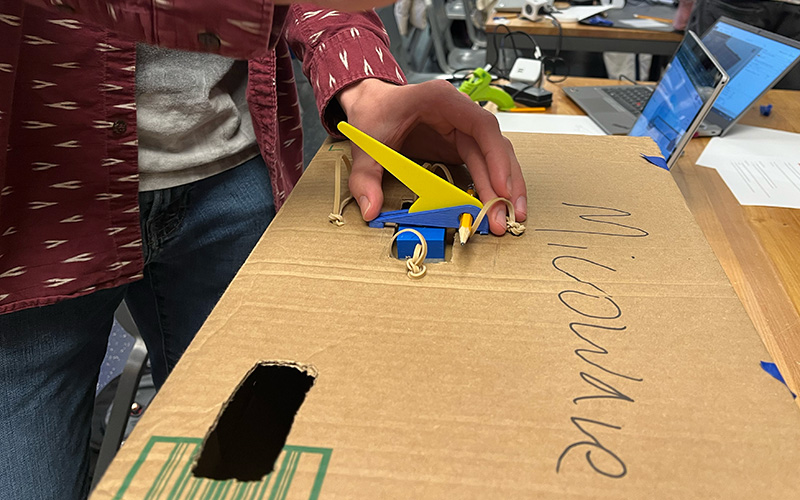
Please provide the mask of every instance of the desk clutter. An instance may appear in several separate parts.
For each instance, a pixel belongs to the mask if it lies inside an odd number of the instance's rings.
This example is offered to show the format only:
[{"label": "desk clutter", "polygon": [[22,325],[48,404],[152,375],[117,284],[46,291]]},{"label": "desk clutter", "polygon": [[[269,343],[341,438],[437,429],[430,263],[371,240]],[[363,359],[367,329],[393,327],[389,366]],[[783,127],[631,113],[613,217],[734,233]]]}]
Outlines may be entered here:
[{"label": "desk clutter", "polygon": [[[770,89],[800,61],[800,42],[722,16],[700,38],[691,31],[687,33],[661,76],[658,85],[642,85],[632,81],[630,85],[582,86],[565,86],[558,89],[578,105],[602,131],[609,134],[650,136],[658,145],[668,168],[675,163],[693,135],[716,136],[700,159],[700,165],[715,167],[741,204],[794,208],[800,207],[800,172],[796,148],[798,134],[734,127],[740,118]],[[492,93],[511,87],[519,92],[540,88],[544,80],[552,81],[546,70],[541,48],[529,33],[511,30],[503,24],[505,32],[499,42],[501,50],[513,38],[529,39],[534,48],[530,59],[515,57],[511,71],[503,74],[504,58],[499,52],[496,72],[512,80],[510,84],[498,85],[475,94],[495,103],[499,112],[516,111],[511,100],[492,99]],[[548,132],[548,121],[524,117],[514,120],[502,115],[498,118],[505,130],[536,131]],[[552,2],[532,0],[526,6],[537,5],[536,16],[528,16],[524,7],[521,16],[547,23],[546,16],[553,10]],[[669,19],[636,14],[635,18],[643,23],[663,23]],[[772,105],[761,105],[760,114],[768,118],[772,112]],[[592,133],[576,121],[572,129],[577,133]],[[553,132],[563,131],[563,124],[553,118]],[[490,77],[482,69],[482,82],[489,86]],[[550,97],[545,106],[551,105],[552,93],[545,91]]]}]

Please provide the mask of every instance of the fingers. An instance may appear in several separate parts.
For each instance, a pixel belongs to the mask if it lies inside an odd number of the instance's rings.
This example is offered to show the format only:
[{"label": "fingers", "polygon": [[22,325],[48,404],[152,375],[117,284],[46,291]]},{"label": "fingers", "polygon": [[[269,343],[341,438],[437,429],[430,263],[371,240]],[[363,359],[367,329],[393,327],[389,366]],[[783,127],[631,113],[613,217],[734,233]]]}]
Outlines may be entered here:
[{"label": "fingers", "polygon": [[[449,136],[454,140],[461,140],[465,137],[470,138],[475,147],[462,145],[469,148],[470,160],[462,155],[462,159],[466,162],[473,176],[487,177],[493,193],[510,200],[518,213],[517,219],[524,220],[527,215],[527,194],[525,182],[517,159],[510,141],[501,134],[497,120],[493,115],[465,97],[447,82],[432,81],[406,89],[413,91],[418,121],[426,124],[443,136]],[[475,146],[480,153],[476,155]]]},{"label": "fingers", "polygon": [[[498,195],[493,188],[488,174],[488,170],[482,154],[479,147],[472,138],[460,132],[456,132],[456,143],[457,149],[463,160],[467,165],[477,192],[482,202],[486,203],[490,200],[497,197]],[[504,234],[506,230],[505,215],[505,207],[501,205],[497,205],[492,207],[487,215],[489,222],[490,231],[494,234],[499,235]]]},{"label": "fingers", "polygon": [[[365,87],[366,95],[361,95],[358,102],[372,104],[353,106],[348,112],[348,121],[385,144],[410,156],[456,163],[460,160],[467,164],[480,197],[484,201],[500,196],[508,199],[514,204],[517,220],[524,220],[527,215],[527,196],[525,182],[511,143],[501,133],[496,118],[445,81],[432,81],[421,84],[386,88],[378,86],[378,91]],[[383,169],[358,148],[353,147],[354,162],[349,184],[351,193],[358,202],[365,220],[371,220],[378,215],[383,203],[381,181]],[[505,230],[505,206],[499,205],[489,214],[490,230],[496,234],[503,234]]]},{"label": "fingers", "polygon": [[512,167],[511,172],[511,191],[509,199],[514,206],[515,212],[515,217],[517,221],[523,221],[527,219],[527,190],[524,178],[523,179],[521,168],[516,157],[511,141],[506,138],[506,142],[510,152],[510,156],[517,168]]},{"label": "fingers", "polygon": [[383,172],[383,168],[356,146],[352,146],[353,162],[348,184],[351,195],[357,202],[362,213],[364,221],[370,221],[378,215],[383,204],[383,195],[381,183]]},{"label": "fingers", "polygon": [[456,148],[454,143],[441,137],[433,130],[428,126],[424,124],[420,124],[413,129],[404,140],[400,151],[409,158],[435,162],[440,162],[454,165],[463,163],[463,160]]}]

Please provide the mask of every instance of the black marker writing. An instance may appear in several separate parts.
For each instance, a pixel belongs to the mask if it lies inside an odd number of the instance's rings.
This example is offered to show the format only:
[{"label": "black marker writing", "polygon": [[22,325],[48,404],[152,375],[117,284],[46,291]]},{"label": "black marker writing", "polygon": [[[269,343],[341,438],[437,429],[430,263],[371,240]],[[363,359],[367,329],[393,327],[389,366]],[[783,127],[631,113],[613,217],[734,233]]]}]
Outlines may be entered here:
[{"label": "black marker writing", "polygon": [[609,384],[592,375],[582,371],[579,376],[590,385],[606,394],[604,395],[583,396],[572,399],[574,404],[581,400],[596,399],[617,399],[629,402],[634,402],[634,400]]},{"label": "black marker writing", "polygon": [[561,244],[552,243],[548,243],[549,246],[555,246],[569,248],[581,249],[585,250],[589,248],[587,247],[577,246],[573,245]]},{"label": "black marker writing", "polygon": [[615,272],[616,270],[608,266],[603,265],[584,258],[571,256],[558,256],[552,260],[552,266],[569,277],[580,283],[587,284],[599,291],[605,293],[603,290],[596,285],[588,281],[579,278],[575,275],[565,270],[564,268],[560,267],[559,261],[563,260],[572,260],[584,262],[610,271]]},{"label": "black marker writing", "polygon": [[611,370],[600,364],[587,358],[585,354],[609,355],[609,351],[598,344],[590,340],[578,330],[578,327],[590,328],[611,331],[622,331],[626,330],[626,326],[618,327],[612,327],[583,323],[574,322],[569,325],[570,330],[577,336],[595,348],[597,350],[587,349],[575,349],[575,354],[585,362],[607,373],[623,378],[634,381],[641,382],[643,379],[630,376]]},{"label": "black marker writing", "polygon": [[[590,440],[576,442],[568,446],[561,454],[558,459],[556,470],[559,473],[562,460],[568,453],[574,449],[585,447],[589,448],[585,453],[586,462],[598,473],[611,478],[620,478],[625,476],[627,472],[627,468],[624,462],[613,452],[601,444],[599,440],[593,435],[584,429],[581,423],[589,423],[617,430],[621,429],[621,427],[594,420],[577,417],[571,417],[572,423]],[[592,457],[592,451],[598,451],[603,453],[619,466],[619,470],[615,472],[611,472],[604,468],[598,465]]]},{"label": "black marker writing", "polygon": [[[632,382],[642,382],[644,379],[607,367],[609,350],[602,346],[600,337],[627,335],[627,326],[619,323],[623,309],[606,290],[607,285],[600,286],[595,274],[617,273],[615,268],[589,258],[562,254],[551,261],[553,268],[575,282],[574,289],[563,289],[557,294],[559,302],[582,319],[569,322],[569,329],[574,335],[585,343],[574,350],[574,354],[588,366],[577,374],[585,384],[587,391],[572,398],[573,404],[581,407],[584,411],[589,411],[602,401],[612,401],[635,404],[634,398],[628,394],[629,388],[623,386]],[[567,445],[557,459],[556,472],[560,472],[564,461],[575,451],[585,451],[585,462],[595,472],[605,477],[618,479],[626,476],[628,468],[622,458],[601,442],[597,433],[610,429],[621,430],[621,426],[582,416],[571,416],[570,421],[582,435],[578,440]],[[588,229],[536,229],[542,231],[609,237],[633,238],[648,236],[649,232],[634,226],[620,223],[610,218],[631,217],[631,213],[620,209],[599,206],[563,203],[565,207],[587,209],[584,213],[578,216],[581,220],[593,224],[604,224],[601,230],[593,226]],[[590,249],[586,247],[548,243],[550,246]],[[603,373],[590,373],[589,369],[596,369]],[[603,406],[604,415],[608,412],[609,406]],[[632,254],[625,252],[626,259]],[[609,380],[609,376],[618,377]],[[587,425],[594,425],[596,430]]]},{"label": "black marker writing", "polygon": [[[600,296],[574,290],[565,290],[558,294],[559,299],[566,307],[583,316],[598,319],[615,319],[620,317],[622,313],[615,301],[608,296]],[[589,307],[601,307],[605,305],[604,300],[611,304],[614,308],[615,312],[608,316],[598,315],[594,315],[579,308],[581,305],[573,305],[579,302],[586,304],[592,301],[594,305]],[[581,300],[580,297],[588,297],[597,301]]]},{"label": "black marker writing", "polygon": [[585,214],[579,215],[579,218],[585,221],[594,223],[610,225],[629,230],[631,232],[618,232],[614,233],[597,231],[562,229],[538,228],[534,230],[536,231],[585,234],[620,237],[644,237],[649,235],[648,232],[636,227],[606,220],[598,220],[603,218],[624,217],[628,217],[632,214],[626,211],[612,208],[587,205],[580,205],[576,204],[562,203],[564,206],[590,209],[611,211],[616,213]]}]

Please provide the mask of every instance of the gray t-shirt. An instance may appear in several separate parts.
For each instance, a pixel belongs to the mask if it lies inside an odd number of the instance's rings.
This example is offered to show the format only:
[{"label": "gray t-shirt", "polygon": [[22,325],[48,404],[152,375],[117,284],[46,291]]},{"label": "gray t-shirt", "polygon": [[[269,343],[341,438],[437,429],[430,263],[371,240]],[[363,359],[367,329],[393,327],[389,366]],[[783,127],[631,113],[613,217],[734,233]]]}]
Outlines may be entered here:
[{"label": "gray t-shirt", "polygon": [[222,172],[256,156],[258,149],[245,95],[247,83],[247,63],[212,54],[193,53],[139,44],[137,48],[136,88],[140,191],[162,189],[190,183]]}]

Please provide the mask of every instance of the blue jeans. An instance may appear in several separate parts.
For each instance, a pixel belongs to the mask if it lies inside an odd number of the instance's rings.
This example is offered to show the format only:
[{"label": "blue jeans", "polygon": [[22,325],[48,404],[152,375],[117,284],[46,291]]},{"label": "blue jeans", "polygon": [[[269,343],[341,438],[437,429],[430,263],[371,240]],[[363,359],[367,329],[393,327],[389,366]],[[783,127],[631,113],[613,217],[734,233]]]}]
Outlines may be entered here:
[{"label": "blue jeans", "polygon": [[124,297],[148,347],[154,380],[159,388],[275,215],[274,202],[266,166],[260,156],[215,176],[175,188],[139,193],[145,264],[143,280],[48,306],[0,315],[0,498],[5,500],[28,499],[82,499],[88,495],[88,449],[94,393],[114,313]]}]

